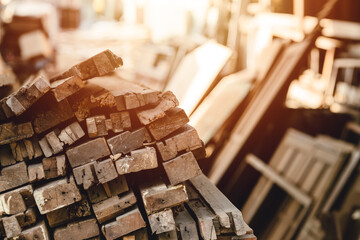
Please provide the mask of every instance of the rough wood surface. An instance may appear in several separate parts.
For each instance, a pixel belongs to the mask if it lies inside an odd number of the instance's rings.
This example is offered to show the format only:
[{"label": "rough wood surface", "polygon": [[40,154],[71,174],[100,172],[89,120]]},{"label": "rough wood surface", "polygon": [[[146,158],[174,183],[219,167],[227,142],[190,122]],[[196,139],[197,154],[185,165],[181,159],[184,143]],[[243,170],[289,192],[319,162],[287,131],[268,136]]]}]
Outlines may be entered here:
[{"label": "rough wood surface", "polygon": [[158,183],[156,184],[152,184],[149,186],[144,185],[144,186],[140,188],[140,191],[143,201],[146,212],[149,214],[168,208],[182,204],[184,202],[188,201],[187,193],[184,185],[171,186],[167,187],[164,183]]},{"label": "rough wood surface", "polygon": [[126,213],[121,215],[116,218],[116,221],[111,222],[102,226],[102,231],[106,238],[107,239],[111,240],[116,239],[129,233],[142,228],[146,226],[145,222],[144,221],[138,208],[136,208]]},{"label": "rough wood surface", "polygon": [[171,231],[176,230],[175,219],[174,221],[173,213],[171,209],[167,209],[150,215],[149,214],[148,218],[151,230],[153,234],[160,234],[162,233]]},{"label": "rough wood surface", "polygon": [[56,81],[51,84],[51,89],[57,101],[59,102],[73,94],[78,91],[85,86],[84,82],[77,76],[71,76],[71,77],[61,80]]},{"label": "rough wood surface", "polygon": [[73,117],[75,115],[74,114],[66,98],[60,102],[54,104],[50,104],[52,105],[51,109],[47,110],[48,111],[38,113],[34,118],[33,124],[35,132],[39,134],[44,132],[54,127],[60,123],[65,121]]},{"label": "rough wood surface", "polygon": [[115,196],[95,204],[93,204],[93,210],[97,219],[99,223],[102,223],[106,221],[114,218],[119,215],[127,208],[135,204],[136,202],[136,198],[133,192],[129,192],[125,194],[120,196]]},{"label": "rough wood surface", "polygon": [[192,213],[194,214],[197,220],[198,225],[200,234],[203,240],[213,240],[217,239],[214,223],[215,215],[206,208],[202,203],[197,200],[191,200],[187,205]]},{"label": "rough wood surface", "polygon": [[36,208],[29,208],[23,213],[19,213],[15,215],[16,218],[21,228],[23,229],[28,226],[33,225],[35,222],[36,224],[37,213],[35,209]]},{"label": "rough wood surface", "polygon": [[194,220],[186,209],[183,209],[183,211],[179,212],[175,219],[176,226],[180,235],[182,240],[197,240],[199,239],[198,234],[196,222]]},{"label": "rough wood surface", "polygon": [[[68,159],[70,164],[73,168],[96,160],[110,155],[110,152],[108,147],[104,138],[96,138],[98,139],[91,140],[78,146],[72,148],[67,150],[66,153]],[[83,154],[86,153],[88,154]]]},{"label": "rough wood surface", "polygon": [[24,85],[13,94],[8,97],[6,101],[7,105],[16,116],[20,115],[24,112],[47,92],[51,89],[48,81],[44,75],[38,75],[32,79]]},{"label": "rough wood surface", "polygon": [[202,172],[192,152],[188,152],[188,153],[183,154],[171,160],[164,162],[163,161],[163,166],[166,173],[171,184],[175,185],[202,174]]},{"label": "rough wood surface", "polygon": [[146,128],[143,127],[132,132],[128,131],[124,132],[111,138],[107,139],[108,144],[113,155],[120,153],[125,154],[126,154],[130,152],[143,146],[143,144],[147,142],[147,143],[151,142],[151,138],[146,129]]},{"label": "rough wood surface", "polygon": [[92,186],[97,183],[97,181],[94,166],[94,162],[90,162],[90,163],[85,164],[75,168],[73,168],[73,172],[77,185],[82,185],[82,187],[86,190],[90,188]]},{"label": "rough wood surface", "polygon": [[[109,189],[111,194],[111,196],[116,196],[129,190],[129,188],[126,180],[124,176],[119,176],[119,177],[107,183]],[[108,197],[103,186],[104,185],[99,184],[89,188],[87,191],[87,194],[91,203],[97,203],[104,200],[108,198]]]},{"label": "rough wood surface", "polygon": [[4,167],[12,165],[16,163],[17,161],[14,157],[12,151],[12,150],[9,145],[1,145],[0,148],[0,163],[1,167]]},{"label": "rough wood surface", "polygon": [[68,240],[87,239],[98,236],[100,233],[99,228],[96,222],[96,219],[88,219],[86,220],[80,221],[68,224],[64,227],[59,228],[55,229],[54,234],[54,240],[63,240],[67,239]]},{"label": "rough wood surface", "polygon": [[101,87],[109,92],[114,99],[116,103],[116,107],[118,111],[122,111],[128,109],[132,109],[148,105],[149,104],[155,103],[158,101],[160,92],[156,91],[135,83],[128,81],[124,80],[120,80],[120,79],[114,76],[108,76],[110,77],[94,78],[89,80],[90,83]]},{"label": "rough wood surface", "polygon": [[121,58],[117,56],[109,50],[104,50],[106,51],[101,52],[82,62],[72,67],[67,71],[51,79],[51,82],[58,80],[67,78],[73,76],[78,76],[80,79],[85,80],[96,77],[105,75],[110,73],[114,71],[118,67],[123,65],[123,62]]},{"label": "rough wood surface", "polygon": [[7,238],[12,238],[17,236],[20,235],[21,232],[21,228],[15,216],[13,215],[14,216],[4,217],[3,216],[2,220],[4,228],[6,235]]},{"label": "rough wood surface", "polygon": [[115,163],[118,174],[123,175],[123,174],[127,174],[132,172],[136,172],[148,169],[152,169],[158,167],[158,163],[155,148],[151,147],[147,147],[145,148],[144,148],[132,151],[130,156],[126,156],[116,161]]},{"label": "rough wood surface", "polygon": [[[32,192],[33,194],[33,188],[29,185],[24,187],[13,190],[9,192],[4,193],[0,195],[0,203],[2,206],[4,212],[9,215],[12,215],[20,213],[25,212],[28,207],[32,207],[34,202]],[[26,199],[27,198],[32,198],[30,199]],[[25,202],[24,197],[26,200]]]},{"label": "rough wood surface", "polygon": [[27,167],[25,163],[21,162],[14,165],[1,169],[0,176],[0,192],[2,192],[20,186],[29,182],[29,179],[27,173]]},{"label": "rough wood surface", "polygon": [[112,160],[111,159],[107,159],[99,162],[95,162],[94,167],[97,178],[99,182],[103,184],[115,179],[116,178],[118,177],[118,173],[117,172],[114,164]]},{"label": "rough wood surface", "polygon": [[203,147],[203,143],[199,137],[195,129],[189,125],[185,125],[179,129],[173,134],[175,135],[170,137],[164,140],[164,142],[157,142],[156,145],[164,162],[176,157],[179,152],[184,151],[190,151],[198,149]]},{"label": "rough wood surface", "polygon": [[30,122],[19,124],[17,125],[11,122],[0,125],[0,145],[2,145],[18,141],[23,139],[32,137],[34,133],[34,131]]},{"label": "rough wood surface", "polygon": [[41,222],[34,226],[25,230],[21,233],[21,237],[26,240],[35,240],[33,239],[40,240],[48,240],[50,239],[48,233],[47,228],[44,221]]},{"label": "rough wood surface", "polygon": [[157,235],[158,240],[176,240],[178,239],[176,230],[173,230],[173,231],[162,233]]},{"label": "rough wood surface", "polygon": [[45,178],[45,173],[44,168],[42,163],[36,163],[38,164],[33,164],[28,166],[28,172],[29,182],[33,182],[41,180]]},{"label": "rough wood surface", "polygon": [[72,176],[68,179],[62,179],[51,182],[34,190],[34,197],[38,208],[41,214],[45,214],[58,209],[69,205],[73,203],[81,200],[81,196],[79,191]]},{"label": "rough wood surface", "polygon": [[214,212],[217,216],[219,220],[221,227],[234,229],[235,234],[241,236],[239,235],[249,234],[253,233],[251,228],[247,225],[243,219],[241,212],[236,208],[216,186],[210,182],[210,180],[204,175],[202,174],[189,180],[199,193],[209,205]]},{"label": "rough wood surface", "polygon": [[167,111],[165,116],[149,124],[147,127],[149,131],[154,138],[156,140],[160,140],[167,136],[189,122],[189,119],[183,110],[179,108],[175,108],[168,111]]},{"label": "rough wood surface", "polygon": [[45,175],[45,179],[50,179],[55,178],[61,176],[65,176],[66,174],[66,166],[65,155],[59,155],[57,156],[48,158],[44,158],[42,161],[43,168]]},{"label": "rough wood surface", "polygon": [[75,122],[66,127],[59,133],[58,137],[61,142],[65,144],[70,145],[72,144],[84,136],[85,136],[85,133],[82,128],[78,122]]},{"label": "rough wood surface", "polygon": [[166,116],[166,111],[179,105],[179,103],[177,99],[174,94],[170,91],[168,91],[163,93],[160,97],[160,101],[155,107],[139,111],[137,113],[139,120],[143,125],[147,125],[156,120]]},{"label": "rough wood surface", "polygon": [[56,227],[65,223],[85,217],[91,215],[91,208],[88,201],[83,197],[81,201],[74,203],[70,205],[50,212],[46,214],[47,219],[50,227]]}]

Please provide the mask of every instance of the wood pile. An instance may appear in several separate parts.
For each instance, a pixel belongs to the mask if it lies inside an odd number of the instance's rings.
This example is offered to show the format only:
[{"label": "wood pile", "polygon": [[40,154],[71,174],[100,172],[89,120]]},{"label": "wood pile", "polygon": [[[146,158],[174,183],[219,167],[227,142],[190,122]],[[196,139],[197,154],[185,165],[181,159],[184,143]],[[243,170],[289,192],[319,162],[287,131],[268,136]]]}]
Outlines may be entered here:
[{"label": "wood pile", "polygon": [[127,239],[226,239],[256,239],[253,232],[243,220],[241,212],[211,183],[198,166],[197,160],[205,157],[204,145],[194,128],[187,124],[189,120],[184,111],[177,107],[179,103],[173,93],[169,91],[163,93],[111,76],[112,72],[122,64],[121,58],[106,50],[74,66],[59,76],[49,79],[41,74],[31,78],[17,91],[0,101],[0,170],[0,239]]}]

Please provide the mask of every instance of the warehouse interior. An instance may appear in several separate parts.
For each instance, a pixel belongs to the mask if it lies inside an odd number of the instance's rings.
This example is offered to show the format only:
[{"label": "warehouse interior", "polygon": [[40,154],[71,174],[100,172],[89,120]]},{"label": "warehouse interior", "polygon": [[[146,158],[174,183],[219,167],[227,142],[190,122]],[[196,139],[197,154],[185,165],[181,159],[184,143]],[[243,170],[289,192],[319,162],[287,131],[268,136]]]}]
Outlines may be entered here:
[{"label": "warehouse interior", "polygon": [[[282,239],[311,240],[360,240],[360,18],[360,1],[353,0],[149,0],[1,0],[0,40],[0,239],[169,239],[278,240]],[[64,151],[64,168],[81,167],[71,161],[71,151],[86,144],[84,138],[70,147],[71,143],[61,140],[61,130],[77,119],[89,138],[104,137],[111,150],[94,160],[105,164],[107,158],[117,169],[116,177],[129,170],[119,169],[116,162],[128,157],[136,160],[137,148],[115,152],[111,140],[117,143],[114,121],[109,111],[114,109],[123,114],[116,100],[123,88],[133,88],[133,84],[144,86],[141,93],[129,90],[125,95],[125,109],[136,109],[129,115],[119,115],[123,124],[125,117],[131,118],[131,127],[121,129],[135,132],[145,128],[152,134],[142,133],[141,149],[154,149],[155,158],[166,160],[159,145],[170,146],[169,140],[178,141],[176,130],[188,122],[185,133],[197,135],[201,143],[193,147],[188,147],[196,140],[184,137],[185,147],[177,142],[175,156],[182,157],[190,153],[199,166],[200,177],[172,180],[165,165],[159,170],[133,170],[133,174],[124,176],[130,187],[140,185],[132,198],[119,191],[115,195],[137,202],[151,191],[141,185],[158,175],[165,179],[161,186],[174,192],[185,185],[188,196],[179,203],[149,211],[144,199],[138,206],[146,224],[131,228],[140,222],[135,219],[127,219],[113,231],[118,235],[107,234],[106,226],[120,222],[124,209],[100,218],[90,196],[86,197],[93,206],[87,203],[88,215],[75,214],[83,209],[78,200],[66,203],[66,218],[58,213],[65,205],[48,210],[39,206],[35,193],[40,189],[50,189],[51,180],[62,181],[64,176],[72,176],[72,172],[59,173],[59,164],[55,176],[39,178],[37,170],[34,178],[10,187],[4,186],[19,174],[5,175],[6,169],[25,161],[25,175],[30,176],[30,164],[45,167],[44,158],[56,158]],[[54,115],[41,113],[53,108],[64,115],[66,111],[56,105],[66,98],[72,105],[72,101],[85,99],[80,90],[89,83],[104,87],[108,95],[101,99],[93,94],[87,102],[77,103],[75,114],[48,127],[43,127]],[[20,204],[16,199],[12,206],[6,196],[30,182],[38,209],[34,210],[37,219],[26,225],[19,215],[27,219],[28,203],[23,193],[15,192],[24,206],[22,210],[12,212],[11,208]],[[169,211],[175,216],[174,228],[156,231],[145,227],[152,224],[149,216],[161,213]],[[165,117],[180,116],[180,112],[173,113],[174,108],[183,110],[188,119],[180,123],[180,117],[166,125],[158,138],[150,126]],[[92,74],[90,67],[79,67],[82,63],[86,64],[101,55],[114,65],[97,69],[96,78],[80,77],[85,73]],[[25,96],[40,78],[49,85],[49,92],[27,97],[27,107],[18,96]],[[42,118],[33,124],[35,133],[22,137],[24,131],[15,129],[11,140],[8,133],[15,126],[34,118]],[[19,156],[18,148],[26,149],[29,136],[40,143],[40,154]],[[109,200],[111,185],[107,182],[103,183],[97,175],[98,185],[89,185],[88,189],[103,188]],[[51,130],[61,141],[61,150],[56,152],[48,136]],[[68,78],[67,89],[73,88],[72,96],[58,97],[64,93],[56,89]],[[184,211],[190,213],[192,232],[182,225]],[[132,95],[140,105],[133,108],[127,105],[126,96]],[[95,216],[94,224],[106,224],[92,235],[90,220]],[[200,194],[203,206],[197,206],[190,198]],[[48,157],[41,141],[46,138],[51,149]],[[152,119],[148,105],[154,107],[160,112]],[[92,158],[90,172],[95,175],[97,167]],[[236,213],[241,215],[241,228],[237,228]],[[226,227],[219,212],[224,213],[230,227]],[[224,211],[226,204],[241,210]],[[106,125],[106,133],[100,134],[100,123]],[[203,208],[208,210],[206,217],[196,212]],[[50,217],[67,219],[55,224]],[[41,219],[43,224],[38,233],[34,230]],[[90,121],[94,121],[95,131],[90,133]],[[80,184],[74,170],[76,184],[85,186],[85,180]],[[209,194],[216,196],[218,202],[211,202]],[[133,230],[118,233],[120,228]],[[187,165],[188,175],[193,170]],[[80,227],[73,230],[74,222]],[[97,103],[93,110],[88,106]],[[43,108],[41,101],[49,105]]]}]

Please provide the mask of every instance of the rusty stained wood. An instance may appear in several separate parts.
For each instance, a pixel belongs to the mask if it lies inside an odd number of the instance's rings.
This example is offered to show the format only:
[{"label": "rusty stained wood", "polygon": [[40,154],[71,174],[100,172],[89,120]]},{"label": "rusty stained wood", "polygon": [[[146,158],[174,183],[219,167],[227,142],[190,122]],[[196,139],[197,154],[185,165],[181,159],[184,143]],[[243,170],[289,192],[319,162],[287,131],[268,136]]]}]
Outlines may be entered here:
[{"label": "rusty stained wood", "polygon": [[138,208],[137,207],[117,217],[115,221],[106,224],[102,226],[102,231],[106,238],[107,239],[111,240],[116,239],[129,233],[142,228],[146,227],[146,225]]},{"label": "rusty stained wood", "polygon": [[130,192],[123,194],[120,196],[114,196],[98,203],[92,205],[93,210],[97,219],[99,223],[102,223],[109,220],[114,218],[124,212],[124,209],[128,208],[136,203],[136,198],[133,192],[130,191]]},{"label": "rusty stained wood", "polygon": [[78,189],[72,176],[68,179],[65,178],[48,183],[34,190],[34,197],[38,208],[41,214],[44,214],[72,204],[81,200],[81,195]]}]

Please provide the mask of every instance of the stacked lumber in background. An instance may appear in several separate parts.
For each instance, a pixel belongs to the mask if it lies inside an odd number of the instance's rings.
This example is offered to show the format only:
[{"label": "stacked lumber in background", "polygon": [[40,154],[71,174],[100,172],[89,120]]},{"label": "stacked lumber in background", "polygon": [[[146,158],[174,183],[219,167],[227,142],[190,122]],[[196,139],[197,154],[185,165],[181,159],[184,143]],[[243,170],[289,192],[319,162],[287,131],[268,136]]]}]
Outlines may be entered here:
[{"label": "stacked lumber in background", "polygon": [[0,238],[5,239],[135,239],[256,239],[248,225],[244,222],[241,212],[211,183],[198,166],[197,160],[205,157],[204,145],[194,128],[187,124],[189,120],[184,111],[177,107],[179,102],[171,91],[162,93],[109,75],[123,63],[121,59],[108,50],[74,66],[64,73],[50,79],[40,74],[31,78],[17,91],[0,101],[0,157],[1,161],[0,186]]}]

